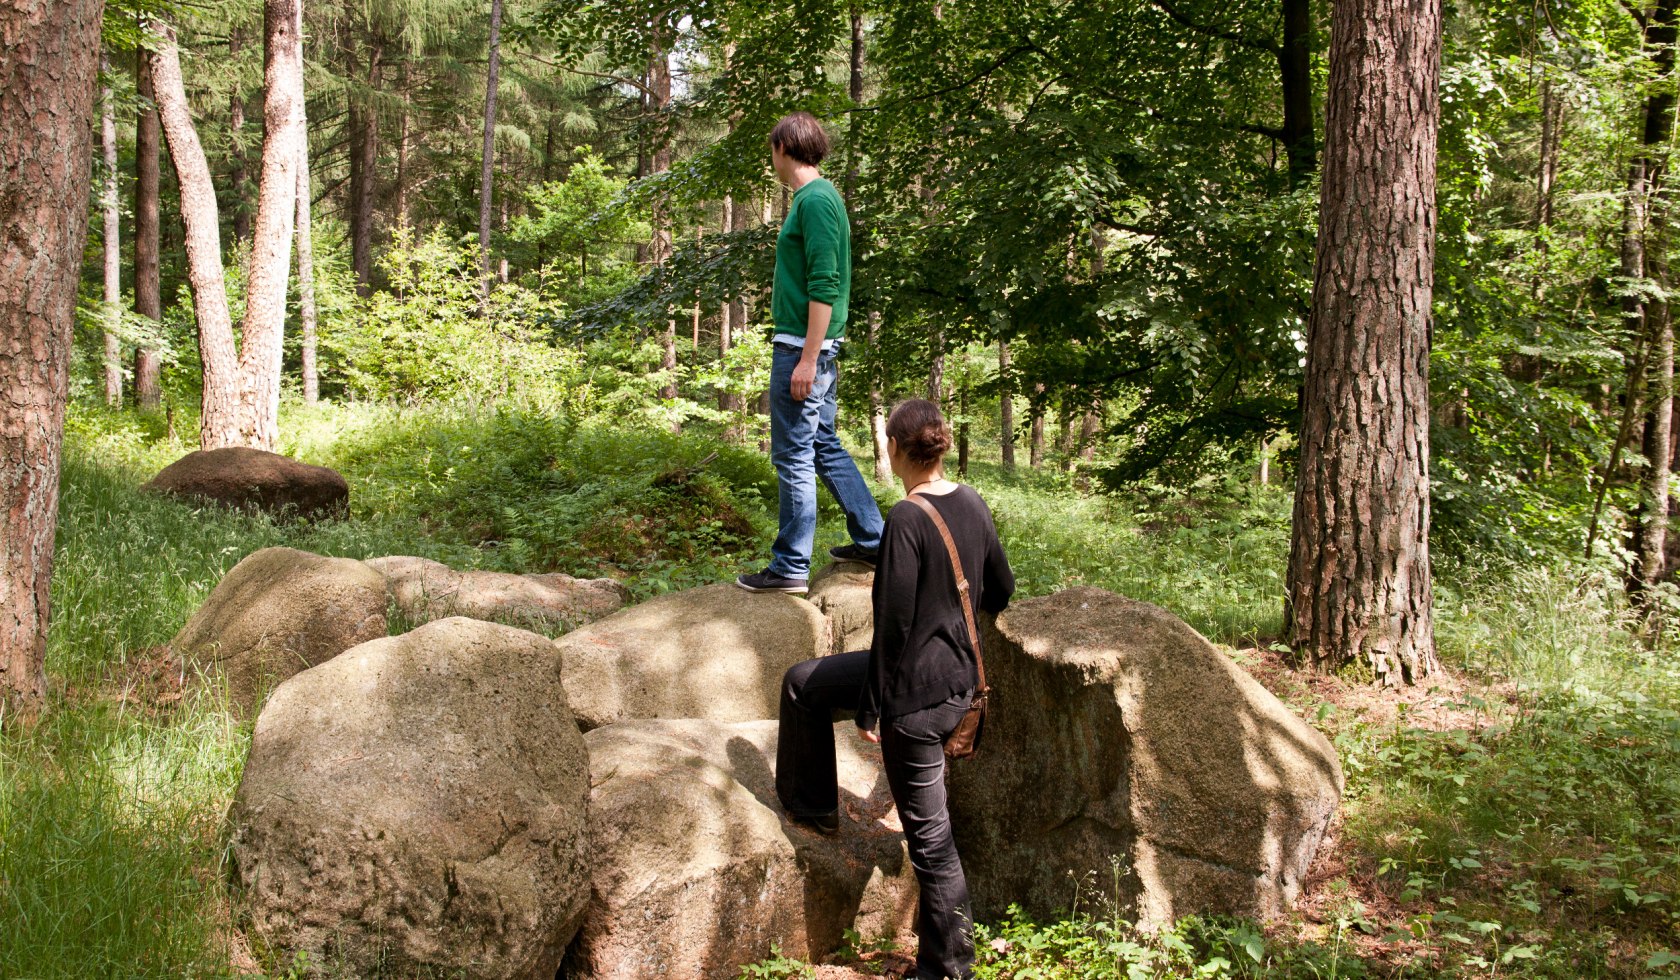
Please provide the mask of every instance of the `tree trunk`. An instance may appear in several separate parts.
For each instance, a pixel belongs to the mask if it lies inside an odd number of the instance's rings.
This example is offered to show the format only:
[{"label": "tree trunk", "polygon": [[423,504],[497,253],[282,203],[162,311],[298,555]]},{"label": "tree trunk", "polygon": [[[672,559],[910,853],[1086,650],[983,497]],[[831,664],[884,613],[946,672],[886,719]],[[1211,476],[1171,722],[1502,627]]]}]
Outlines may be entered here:
[{"label": "tree trunk", "polygon": [[[652,55],[649,65],[650,108],[655,115],[654,144],[652,151],[652,172],[655,176],[669,172],[672,158],[670,135],[667,129],[671,97],[671,79],[668,43],[661,28],[652,34]],[[649,263],[654,266],[664,265],[672,255],[672,221],[668,203],[660,193],[653,202],[651,220],[653,232],[649,247]],[[674,374],[677,366],[676,351],[676,320],[668,316],[661,367],[669,379],[660,389],[660,398],[673,401],[679,395]],[[673,422],[673,431],[681,427]]]},{"label": "tree trunk", "polygon": [[[868,393],[871,417],[871,427],[875,466],[874,473],[876,481],[883,484],[890,483],[893,476],[888,446],[888,437],[886,432],[887,410],[880,380],[880,370],[878,366],[871,373],[871,385]],[[868,315],[867,339],[871,351],[877,351],[882,317],[879,311],[871,311]]]},{"label": "tree trunk", "polygon": [[1333,17],[1321,205],[1304,387],[1299,469],[1288,577],[1288,623],[1297,657],[1323,671],[1353,667],[1386,684],[1412,684],[1436,670],[1429,554],[1429,332],[1433,275],[1441,23],[1440,0],[1337,0]]},{"label": "tree trunk", "polygon": [[[122,310],[120,235],[120,205],[117,176],[118,154],[114,98],[111,88],[107,84],[102,91],[102,145],[104,169],[103,198],[104,317],[107,325],[103,336],[104,362],[103,366],[105,399],[108,406],[119,407],[122,403],[122,365],[119,333]],[[100,57],[100,71],[109,72],[109,59],[102,53]]]},{"label": "tree trunk", "polygon": [[[158,114],[150,105],[153,95],[149,58],[142,48],[137,54],[137,90],[143,103],[136,120],[136,161],[134,275],[135,312],[161,324],[162,316],[160,257],[159,253],[160,133]],[[135,354],[134,383],[137,406],[144,411],[157,410],[161,399],[161,362],[156,350],[140,345]]]},{"label": "tree trunk", "polygon": [[1553,190],[1560,160],[1563,106],[1563,99],[1559,97],[1548,77],[1541,82],[1541,120],[1542,126],[1539,154],[1540,158],[1537,179],[1536,226],[1542,228],[1550,226],[1553,220],[1554,200]]},{"label": "tree trunk", "polygon": [[1285,148],[1290,189],[1296,190],[1309,185],[1317,165],[1312,99],[1311,0],[1282,0],[1283,39],[1277,54],[1281,79],[1283,110],[1282,140]]},{"label": "tree trunk", "polygon": [[487,314],[492,285],[490,242],[491,228],[496,107],[499,82],[500,36],[503,13],[503,0],[492,0],[481,163],[479,242],[481,258],[482,303]]},{"label": "tree trunk", "polygon": [[1041,399],[1044,392],[1044,384],[1036,384],[1035,389],[1035,398],[1031,407],[1031,420],[1029,446],[1029,467],[1035,470],[1042,468],[1045,443],[1045,412]]},{"label": "tree trunk", "polygon": [[153,25],[157,38],[149,60],[158,112],[176,174],[181,203],[188,281],[192,292],[203,373],[200,440],[203,449],[241,445],[238,423],[239,367],[226,295],[220,243],[218,211],[212,175],[193,124],[182,78],[174,27],[161,21]]},{"label": "tree trunk", "polygon": [[103,0],[11,0],[0,26],[0,157],[0,362],[0,490],[0,719],[34,720],[43,705],[46,691],[45,659],[64,414],[68,393],[68,369],[87,222],[92,152],[92,128]]},{"label": "tree trunk", "polygon": [[301,375],[305,404],[316,404],[319,398],[318,341],[318,317],[315,292],[312,231],[312,208],[309,149],[306,122],[299,143],[299,158],[296,195],[296,243],[297,275],[300,309]]},{"label": "tree trunk", "polygon": [[302,87],[302,0],[265,0],[264,72],[265,76],[264,119],[265,135],[258,190],[258,200],[245,314],[240,339],[240,444],[272,452],[277,446],[283,334],[295,227],[300,164],[305,150],[304,103]]},{"label": "tree trunk", "polygon": [[352,257],[352,267],[356,280],[358,295],[365,297],[370,295],[373,278],[372,243],[375,192],[377,173],[379,125],[374,100],[382,78],[382,45],[378,39],[369,37],[367,83],[372,92],[363,98],[351,93],[348,116],[350,136],[349,159],[349,193]]},{"label": "tree trunk", "polygon": [[969,399],[969,384],[965,374],[959,386],[959,418],[957,430],[958,472],[961,478],[966,479],[968,474],[970,440]]},{"label": "tree trunk", "polygon": [[[230,204],[232,213],[235,244],[251,239],[251,217],[246,205],[246,186],[248,175],[246,157],[242,143],[242,133],[245,123],[244,93],[235,85],[230,95],[230,154],[232,161],[230,180]],[[237,64],[242,41],[242,31],[233,28],[229,33],[228,45],[230,62]]]},{"label": "tree trunk", "polygon": [[[1634,560],[1628,585],[1631,598],[1643,599],[1663,575],[1667,537],[1674,354],[1673,333],[1668,306],[1658,291],[1649,297],[1637,292],[1624,302],[1630,324],[1645,332],[1647,339],[1643,437],[1645,463],[1641,471],[1633,546]],[[1665,169],[1663,153],[1674,131],[1675,97],[1668,84],[1673,74],[1676,10],[1680,0],[1659,0],[1646,24],[1644,44],[1651,53],[1656,84],[1644,102],[1641,149],[1631,162],[1625,215],[1622,274],[1632,279],[1651,279],[1660,291],[1666,284],[1664,213],[1659,201]]]},{"label": "tree trunk", "polygon": [[408,155],[410,118],[409,113],[409,103],[411,80],[411,61],[405,57],[402,68],[400,88],[402,109],[400,117],[396,151],[396,163],[394,218],[399,227],[407,227],[409,223]]},{"label": "tree trunk", "polygon": [[1001,338],[998,344],[999,376],[1000,381],[999,402],[1001,461],[1003,468],[1008,471],[1012,471],[1016,468],[1013,393],[1013,385],[1009,375],[1011,363],[1009,341]]},{"label": "tree trunk", "polygon": [[931,354],[926,395],[927,399],[937,405],[942,405],[942,397],[944,389],[945,361],[945,343],[943,327],[937,323],[930,328],[930,346]]}]

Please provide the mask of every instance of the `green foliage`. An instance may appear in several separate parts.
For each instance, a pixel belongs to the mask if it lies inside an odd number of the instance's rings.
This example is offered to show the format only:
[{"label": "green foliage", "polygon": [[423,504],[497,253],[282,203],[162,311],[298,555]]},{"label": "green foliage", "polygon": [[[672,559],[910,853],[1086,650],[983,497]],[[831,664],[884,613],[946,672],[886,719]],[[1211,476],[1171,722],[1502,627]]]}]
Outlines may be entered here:
[{"label": "green foliage", "polygon": [[382,262],[389,287],[374,294],[360,313],[337,335],[330,334],[323,340],[340,358],[350,391],[363,396],[404,400],[515,397],[563,405],[569,383],[578,366],[577,354],[542,342],[530,324],[554,316],[553,308],[521,286],[497,283],[485,308],[480,311],[481,279],[476,243],[451,240],[439,230],[417,239],[407,227],[397,229]]},{"label": "green foliage", "polygon": [[778,946],[773,943],[770,957],[760,962],[743,966],[736,980],[812,980],[816,975],[812,967],[800,961],[785,957]]},{"label": "green foliage", "polygon": [[623,290],[635,275],[634,266],[624,258],[627,246],[646,241],[651,233],[645,219],[632,214],[621,199],[629,181],[614,174],[604,158],[587,147],[579,147],[566,179],[540,184],[525,193],[531,213],[515,218],[507,236],[510,242],[522,247],[519,257],[538,268],[539,291],[568,307],[598,302]]}]

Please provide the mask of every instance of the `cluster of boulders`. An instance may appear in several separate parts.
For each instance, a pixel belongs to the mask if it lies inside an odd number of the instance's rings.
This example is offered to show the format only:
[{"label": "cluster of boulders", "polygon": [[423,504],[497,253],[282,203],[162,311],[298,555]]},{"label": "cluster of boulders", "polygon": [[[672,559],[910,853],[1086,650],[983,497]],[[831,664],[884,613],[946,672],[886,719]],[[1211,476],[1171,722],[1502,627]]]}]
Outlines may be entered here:
[{"label": "cluster of boulders", "polygon": [[[870,570],[839,564],[813,579],[811,600],[717,585],[671,594],[610,613],[623,596],[609,585],[535,576],[488,580],[411,557],[354,562],[271,548],[236,565],[176,640],[184,659],[223,679],[259,717],[232,814],[232,862],[253,931],[267,949],[310,952],[311,962],[357,974],[565,978],[730,977],[777,947],[790,956],[823,956],[852,928],[867,938],[908,939],[914,926],[917,890],[877,748],[837,728],[842,807],[841,833],[824,837],[784,819],[773,792],[779,678],[794,662],[868,644]],[[993,918],[1012,902],[1040,916],[1108,893],[1123,913],[1153,922],[1194,911],[1268,915],[1293,900],[1339,798],[1342,777],[1331,745],[1181,621],[1159,608],[1089,588],[1019,602],[985,629],[994,706],[980,757],[950,766],[951,807],[977,916]],[[555,640],[518,627],[533,608],[564,609],[574,629]],[[540,585],[574,597],[571,605],[532,604],[523,597]]]}]

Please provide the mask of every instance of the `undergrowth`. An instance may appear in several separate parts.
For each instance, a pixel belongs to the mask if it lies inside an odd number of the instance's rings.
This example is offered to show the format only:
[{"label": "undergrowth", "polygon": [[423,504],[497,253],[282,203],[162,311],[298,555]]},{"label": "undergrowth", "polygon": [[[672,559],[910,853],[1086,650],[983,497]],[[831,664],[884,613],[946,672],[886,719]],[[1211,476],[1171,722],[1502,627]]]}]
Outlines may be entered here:
[{"label": "undergrowth", "polygon": [[[220,825],[241,767],[249,732],[207,698],[161,708],[128,696],[127,670],[172,636],[225,571],[250,552],[276,544],[347,557],[416,553],[462,567],[616,575],[642,595],[725,579],[763,560],[774,521],[774,478],[762,454],[705,436],[562,420],[531,411],[366,406],[286,407],[284,452],[342,469],[354,487],[350,519],[310,524],[198,508],[136,492],[143,480],[187,449],[157,418],[77,407],[68,426],[48,663],[56,698],[45,723],[30,733],[0,732],[0,977],[209,976],[227,972],[230,923]],[[1333,899],[1319,920],[1263,929],[1252,922],[1189,919],[1151,933],[1089,910],[1038,923],[1021,916],[981,927],[979,976],[988,980],[1093,977],[1670,977],[1679,974],[1680,683],[1672,641],[1638,637],[1604,569],[1565,567],[1482,573],[1455,565],[1436,582],[1440,656],[1454,670],[1495,683],[1466,695],[1470,726],[1444,733],[1306,706],[1335,741],[1348,777],[1341,845],[1350,860],[1346,873],[1322,886]],[[1024,597],[1085,583],[1161,604],[1216,640],[1265,643],[1278,632],[1289,514],[1287,494],[1261,487],[1107,497],[1078,495],[1066,474],[974,465],[971,477],[995,512]],[[838,512],[824,494],[821,549],[844,538]],[[781,957],[756,975],[797,975],[804,965]]]}]

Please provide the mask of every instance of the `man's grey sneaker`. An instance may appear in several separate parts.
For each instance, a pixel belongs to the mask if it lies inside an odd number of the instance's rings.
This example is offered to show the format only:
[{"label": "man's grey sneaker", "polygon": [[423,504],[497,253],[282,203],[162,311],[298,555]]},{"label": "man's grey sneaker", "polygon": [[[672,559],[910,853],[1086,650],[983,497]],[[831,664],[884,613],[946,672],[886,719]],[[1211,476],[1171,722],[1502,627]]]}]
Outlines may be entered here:
[{"label": "man's grey sneaker", "polygon": [[808,580],[787,578],[765,571],[738,576],[736,583],[739,587],[751,592],[769,592],[808,593]]},{"label": "man's grey sneaker", "polygon": [[855,562],[873,567],[878,563],[879,552],[875,550],[867,550],[854,543],[829,548],[829,554],[837,560]]}]

